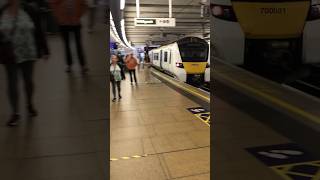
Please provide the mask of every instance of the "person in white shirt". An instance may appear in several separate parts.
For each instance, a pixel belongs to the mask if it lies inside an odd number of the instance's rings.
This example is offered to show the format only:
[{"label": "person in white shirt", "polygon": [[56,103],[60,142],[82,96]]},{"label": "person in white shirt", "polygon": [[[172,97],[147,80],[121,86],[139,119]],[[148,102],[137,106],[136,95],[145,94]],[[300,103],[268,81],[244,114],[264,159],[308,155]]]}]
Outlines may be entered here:
[{"label": "person in white shirt", "polygon": [[121,91],[121,82],[122,78],[121,73],[121,69],[119,65],[118,64],[118,57],[116,55],[112,55],[111,57],[110,74],[111,74],[110,79],[111,77],[110,81],[112,86],[113,97],[114,97],[112,101],[115,102],[116,100],[116,87],[118,91],[118,95],[119,101],[122,98],[120,93]]}]

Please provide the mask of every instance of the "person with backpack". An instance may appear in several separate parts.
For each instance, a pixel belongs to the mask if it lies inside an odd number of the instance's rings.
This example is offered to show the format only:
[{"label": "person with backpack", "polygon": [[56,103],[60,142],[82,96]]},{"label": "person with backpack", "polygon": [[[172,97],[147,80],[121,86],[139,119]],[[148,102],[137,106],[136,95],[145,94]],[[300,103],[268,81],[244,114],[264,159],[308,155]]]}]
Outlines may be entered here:
[{"label": "person with backpack", "polygon": [[[37,49],[35,36],[34,32],[36,28],[32,19],[24,9],[18,0],[8,0],[6,4],[0,9],[0,55],[1,53],[0,64],[4,65],[6,72],[8,89],[7,91],[12,113],[7,123],[8,126],[17,126],[20,119],[18,79],[20,74],[22,76],[24,83],[24,89],[26,96],[26,106],[29,117],[34,117],[38,114],[34,106],[33,100],[34,90],[33,74],[34,70],[34,64],[37,59],[39,59],[38,53],[41,49]],[[42,34],[38,34],[40,37]]]},{"label": "person with backpack", "polygon": [[133,76],[136,84],[137,84],[136,71],[136,66],[138,65],[138,61],[137,58],[134,57],[133,53],[130,53],[126,58],[125,62],[130,75],[130,80],[132,85],[133,83]]}]

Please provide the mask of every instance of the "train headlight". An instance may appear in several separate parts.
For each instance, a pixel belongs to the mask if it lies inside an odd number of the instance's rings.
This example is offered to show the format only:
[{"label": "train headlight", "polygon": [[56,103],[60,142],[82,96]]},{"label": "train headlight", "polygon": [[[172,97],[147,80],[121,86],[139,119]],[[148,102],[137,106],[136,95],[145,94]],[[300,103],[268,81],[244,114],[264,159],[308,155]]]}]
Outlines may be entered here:
[{"label": "train headlight", "polygon": [[233,6],[229,6],[221,5],[211,4],[210,6],[212,15],[217,18],[219,18],[225,20],[236,22],[237,20],[235,13],[232,7]]},{"label": "train headlight", "polygon": [[181,63],[177,62],[176,65],[176,67],[180,68],[184,68],[183,63]]},{"label": "train headlight", "polygon": [[315,20],[320,19],[320,4],[315,4],[317,5],[311,5],[308,16],[307,20]]}]

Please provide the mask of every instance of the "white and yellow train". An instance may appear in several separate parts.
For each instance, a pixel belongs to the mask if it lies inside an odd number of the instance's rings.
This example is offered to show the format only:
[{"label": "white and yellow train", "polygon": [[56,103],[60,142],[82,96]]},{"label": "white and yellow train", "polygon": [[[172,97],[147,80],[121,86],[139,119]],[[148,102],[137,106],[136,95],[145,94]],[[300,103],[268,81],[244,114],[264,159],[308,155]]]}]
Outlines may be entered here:
[{"label": "white and yellow train", "polygon": [[198,83],[209,82],[210,78],[209,53],[209,47],[208,43],[204,40],[200,38],[196,37],[186,37],[167,45],[162,46],[158,48],[149,51],[149,56],[153,66],[166,72],[178,79],[184,82],[192,84],[193,83]]},{"label": "white and yellow train", "polygon": [[211,27],[211,35],[214,48],[214,55],[233,64],[259,63],[259,61],[270,61],[282,65],[295,65],[320,63],[320,0],[211,0],[211,10],[212,14]]}]

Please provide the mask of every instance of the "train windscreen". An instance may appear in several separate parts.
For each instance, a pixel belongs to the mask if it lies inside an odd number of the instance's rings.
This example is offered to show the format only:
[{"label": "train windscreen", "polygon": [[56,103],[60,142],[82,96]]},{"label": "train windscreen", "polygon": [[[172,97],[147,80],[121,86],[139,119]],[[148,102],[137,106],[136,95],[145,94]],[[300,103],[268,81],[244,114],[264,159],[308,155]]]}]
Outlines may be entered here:
[{"label": "train windscreen", "polygon": [[194,43],[191,42],[189,43],[180,44],[179,47],[181,58],[183,62],[205,62],[207,61],[208,53],[208,45],[205,43],[198,43],[194,42]]}]

